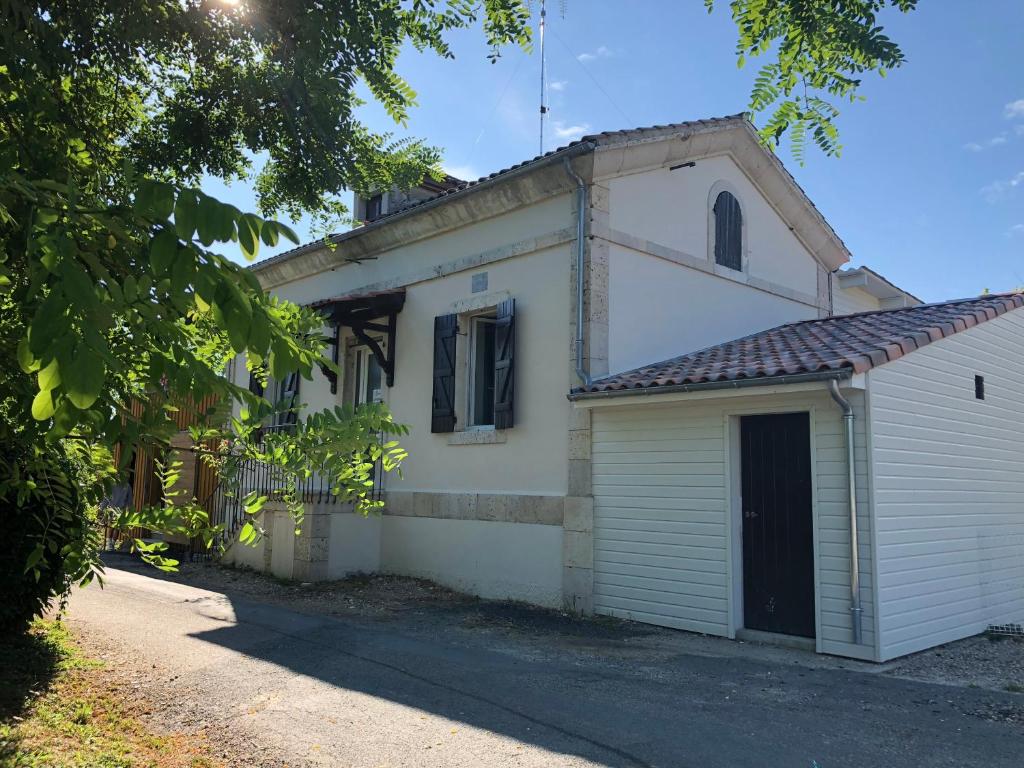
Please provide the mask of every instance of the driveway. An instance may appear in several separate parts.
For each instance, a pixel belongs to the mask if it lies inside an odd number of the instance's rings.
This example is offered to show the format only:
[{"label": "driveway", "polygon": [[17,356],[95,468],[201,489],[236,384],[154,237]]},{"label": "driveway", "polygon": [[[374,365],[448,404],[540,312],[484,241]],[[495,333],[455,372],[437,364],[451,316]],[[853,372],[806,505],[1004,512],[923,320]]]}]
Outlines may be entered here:
[{"label": "driveway", "polygon": [[[235,588],[219,568],[198,577],[157,578],[152,571],[120,559],[107,573],[105,588],[76,591],[69,608],[69,623],[108,658],[133,667],[141,682],[180,700],[181,708],[244,736],[255,752],[276,755],[287,765],[366,766],[661,766],[668,767],[809,766],[1019,766],[1024,764],[1024,695],[919,682],[881,674],[877,667],[617,622],[582,622],[512,605],[459,598],[449,607],[442,601],[370,610],[344,609],[329,615],[311,610],[299,587],[282,587],[272,600]],[[354,603],[342,591],[328,598],[341,608]]]}]

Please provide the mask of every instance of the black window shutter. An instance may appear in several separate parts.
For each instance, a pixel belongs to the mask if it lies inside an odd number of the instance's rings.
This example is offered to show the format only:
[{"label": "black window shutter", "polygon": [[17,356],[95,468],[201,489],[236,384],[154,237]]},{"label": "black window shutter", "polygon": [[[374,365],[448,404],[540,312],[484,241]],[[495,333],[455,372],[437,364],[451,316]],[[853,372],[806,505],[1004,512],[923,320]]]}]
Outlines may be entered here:
[{"label": "black window shutter", "polygon": [[300,376],[298,372],[293,372],[286,375],[280,386],[280,393],[279,406],[292,409],[286,412],[277,415],[279,425],[285,426],[297,424],[298,415],[297,410],[299,403]]},{"label": "black window shutter", "polygon": [[262,397],[264,392],[263,386],[254,373],[250,372],[248,386],[249,391],[255,395]]},{"label": "black window shutter", "polygon": [[455,427],[455,380],[456,340],[458,331],[457,314],[434,317],[434,355],[431,432],[436,433],[454,432]]},{"label": "black window shutter", "polygon": [[713,210],[715,218],[715,245],[714,250],[716,263],[738,271],[742,271],[742,213],[738,201],[731,193],[724,191],[717,196]]},{"label": "black window shutter", "polygon": [[498,305],[496,312],[495,343],[495,386],[494,425],[497,430],[511,428],[514,423],[514,412],[515,300],[510,298]]}]

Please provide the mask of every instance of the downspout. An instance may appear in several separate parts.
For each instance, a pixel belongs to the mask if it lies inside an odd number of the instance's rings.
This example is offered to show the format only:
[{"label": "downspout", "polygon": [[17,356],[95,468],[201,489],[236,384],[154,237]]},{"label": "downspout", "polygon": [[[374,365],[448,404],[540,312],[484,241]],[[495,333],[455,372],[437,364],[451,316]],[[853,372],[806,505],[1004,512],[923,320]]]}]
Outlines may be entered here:
[{"label": "downspout", "polygon": [[850,534],[850,608],[853,630],[853,644],[860,645],[862,641],[860,590],[860,582],[856,488],[856,475],[854,433],[854,415],[852,405],[840,393],[837,379],[829,379],[827,387],[832,398],[842,410],[845,429],[848,479]]},{"label": "downspout", "polygon": [[566,157],[563,162],[565,170],[576,185],[576,205],[577,221],[576,244],[576,374],[586,387],[592,385],[592,379],[584,364],[584,309],[585,263],[585,215],[587,203],[587,189],[584,181],[572,167],[570,158]]}]

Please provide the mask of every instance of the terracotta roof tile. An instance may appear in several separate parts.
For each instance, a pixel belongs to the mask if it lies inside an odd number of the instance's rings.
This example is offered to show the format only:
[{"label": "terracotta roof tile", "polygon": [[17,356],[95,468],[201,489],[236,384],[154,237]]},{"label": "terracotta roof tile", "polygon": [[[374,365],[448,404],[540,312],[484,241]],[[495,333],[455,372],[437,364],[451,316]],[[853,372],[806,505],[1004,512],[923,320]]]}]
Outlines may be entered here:
[{"label": "terracotta roof tile", "polygon": [[590,387],[574,390],[578,394],[626,390],[651,390],[664,387],[798,375],[832,371],[860,373],[899,358],[935,341],[1024,306],[1024,294],[1010,293],[890,310],[870,312],[790,323],[675,358],[594,381]]}]

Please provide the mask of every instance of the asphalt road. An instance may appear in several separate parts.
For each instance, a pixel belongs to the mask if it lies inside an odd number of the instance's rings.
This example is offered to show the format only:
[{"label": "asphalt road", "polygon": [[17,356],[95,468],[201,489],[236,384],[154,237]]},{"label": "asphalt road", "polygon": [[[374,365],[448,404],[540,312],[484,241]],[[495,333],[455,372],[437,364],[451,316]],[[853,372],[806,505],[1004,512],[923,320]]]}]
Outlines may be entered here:
[{"label": "asphalt road", "polygon": [[130,568],[108,570],[106,588],[77,591],[70,603],[69,622],[91,640],[162,675],[173,669],[173,682],[153,681],[188,693],[205,716],[246,734],[254,750],[270,749],[289,763],[355,767],[544,766],[785,767],[899,766],[1024,766],[1024,695],[928,684],[819,662],[799,651],[770,657],[739,653],[731,642],[726,653],[692,652],[684,634],[678,632],[678,650],[626,652],[627,638],[567,644],[540,634],[497,633],[398,619],[330,618],[163,579]]}]

